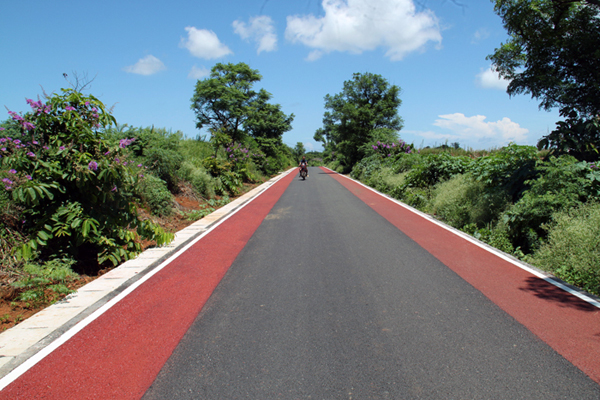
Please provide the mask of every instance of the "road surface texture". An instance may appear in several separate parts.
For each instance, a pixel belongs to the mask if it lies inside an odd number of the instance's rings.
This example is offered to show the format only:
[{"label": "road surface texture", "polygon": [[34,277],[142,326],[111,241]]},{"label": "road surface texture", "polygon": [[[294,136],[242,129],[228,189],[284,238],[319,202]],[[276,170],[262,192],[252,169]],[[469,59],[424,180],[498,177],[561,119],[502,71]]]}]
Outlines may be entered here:
[{"label": "road surface texture", "polygon": [[80,399],[85,398],[206,399],[600,399],[600,315],[597,308],[553,286],[527,272],[356,183],[324,169],[310,168],[310,176],[305,182],[292,173],[196,243],[193,247],[0,392],[0,399]]}]

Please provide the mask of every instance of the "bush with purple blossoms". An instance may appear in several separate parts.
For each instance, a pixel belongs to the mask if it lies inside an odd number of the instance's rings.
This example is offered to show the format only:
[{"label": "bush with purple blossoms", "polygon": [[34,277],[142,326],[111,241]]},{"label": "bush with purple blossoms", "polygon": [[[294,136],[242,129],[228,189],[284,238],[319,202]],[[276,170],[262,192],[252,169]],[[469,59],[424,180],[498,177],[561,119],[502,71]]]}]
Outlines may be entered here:
[{"label": "bush with purple blossoms", "polygon": [[398,140],[397,142],[386,143],[378,141],[376,143],[368,145],[374,154],[376,154],[383,158],[396,156],[400,154],[411,154],[414,150],[414,145],[406,143],[402,140]]},{"label": "bush with purple blossoms", "polygon": [[160,245],[171,240],[172,236],[150,221],[139,221],[131,193],[140,178],[141,169],[128,161],[125,149],[131,142],[126,140],[118,146],[110,145],[99,136],[99,129],[116,124],[115,119],[98,99],[69,89],[63,89],[61,94],[53,94],[46,102],[27,100],[33,111],[22,115],[9,111],[9,115],[20,125],[24,139],[0,138],[0,174],[4,177],[2,190],[9,192],[13,201],[23,209],[23,231],[30,239],[18,249],[18,255],[26,259],[36,255],[43,259],[67,256],[87,265],[94,262],[99,266],[108,262],[115,265],[136,255],[142,250],[139,237],[154,240]]}]

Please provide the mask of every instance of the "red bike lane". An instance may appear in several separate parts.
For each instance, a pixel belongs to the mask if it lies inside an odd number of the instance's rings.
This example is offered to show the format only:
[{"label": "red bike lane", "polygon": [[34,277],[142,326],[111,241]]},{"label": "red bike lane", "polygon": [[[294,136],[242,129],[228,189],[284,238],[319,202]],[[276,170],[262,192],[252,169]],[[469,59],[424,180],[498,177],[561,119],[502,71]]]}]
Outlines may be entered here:
[{"label": "red bike lane", "polygon": [[478,290],[595,381],[600,383],[600,309],[553,285],[491,252],[473,243],[400,205],[392,200],[379,194],[352,180],[332,172],[331,176],[355,195]]},{"label": "red bike lane", "polygon": [[239,253],[296,175],[291,173],[281,179],[197,242],[186,251],[62,345],[40,361],[0,392],[0,399],[139,399],[146,391]]}]

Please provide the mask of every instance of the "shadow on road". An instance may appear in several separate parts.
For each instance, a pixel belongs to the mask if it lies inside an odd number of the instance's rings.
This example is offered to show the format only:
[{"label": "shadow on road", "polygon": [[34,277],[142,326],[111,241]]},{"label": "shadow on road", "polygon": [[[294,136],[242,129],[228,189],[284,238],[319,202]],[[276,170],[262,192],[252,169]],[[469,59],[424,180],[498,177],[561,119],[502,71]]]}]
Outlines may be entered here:
[{"label": "shadow on road", "polygon": [[572,295],[540,278],[534,277],[527,278],[527,286],[519,289],[526,291],[531,292],[537,297],[546,300],[557,302],[563,307],[575,308],[582,311],[593,312],[598,311],[598,308]]}]

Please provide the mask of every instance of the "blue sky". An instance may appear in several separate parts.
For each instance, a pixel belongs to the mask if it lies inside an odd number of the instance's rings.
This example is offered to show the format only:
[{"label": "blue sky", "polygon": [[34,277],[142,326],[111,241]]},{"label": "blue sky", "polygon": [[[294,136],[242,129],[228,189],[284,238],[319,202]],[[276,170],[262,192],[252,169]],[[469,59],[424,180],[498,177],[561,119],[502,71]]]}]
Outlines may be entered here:
[{"label": "blue sky", "polygon": [[[263,78],[255,87],[268,90],[285,113],[294,113],[293,130],[284,134],[283,141],[292,146],[301,141],[307,149],[321,150],[312,138],[316,129],[322,126],[324,95],[339,93],[355,71],[379,74],[402,89],[399,113],[404,120],[401,138],[420,147],[456,142],[474,149],[489,149],[513,142],[532,145],[554,128],[559,113],[538,110],[538,102],[525,95],[510,98],[505,91],[505,83],[494,77],[486,57],[508,37],[489,0],[291,0],[147,1],[53,1],[23,0],[3,4],[0,34],[4,58],[0,68],[0,104],[12,111],[29,111],[25,99],[53,92],[69,86],[62,74],[94,78],[89,92],[111,107],[119,124],[162,127],[182,132],[191,139],[198,135],[190,102],[197,79],[203,79],[216,63],[245,62],[262,74]],[[0,120],[9,118],[5,109]]]}]

